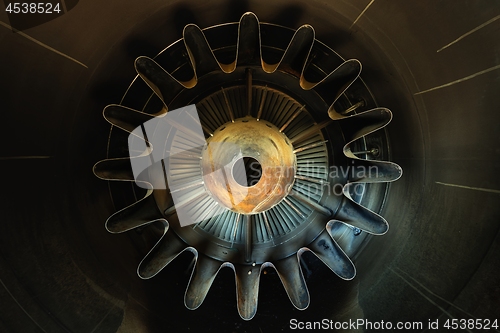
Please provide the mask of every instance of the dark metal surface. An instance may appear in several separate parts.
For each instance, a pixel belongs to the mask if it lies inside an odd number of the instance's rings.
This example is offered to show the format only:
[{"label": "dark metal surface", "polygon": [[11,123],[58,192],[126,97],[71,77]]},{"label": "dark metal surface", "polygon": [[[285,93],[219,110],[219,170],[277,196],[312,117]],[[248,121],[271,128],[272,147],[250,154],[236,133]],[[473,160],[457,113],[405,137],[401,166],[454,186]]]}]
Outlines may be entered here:
[{"label": "dark metal surface", "polygon": [[[143,278],[150,278],[156,275],[181,253],[188,249],[194,253],[194,272],[185,299],[187,308],[194,309],[199,306],[221,266],[232,267],[235,273],[238,311],[243,320],[251,320],[257,312],[260,275],[263,268],[280,266],[282,281],[289,295],[307,295],[307,287],[298,263],[303,251],[311,251],[342,279],[354,279],[355,271],[353,263],[337,243],[331,231],[332,218],[343,219],[337,230],[353,228],[376,235],[386,233],[388,223],[377,214],[358,203],[374,195],[362,184],[363,193],[353,198],[350,193],[359,192],[359,183],[379,183],[397,180],[401,175],[401,168],[394,163],[362,159],[350,153],[356,141],[386,126],[393,115],[388,109],[374,109],[356,114],[350,106],[347,117],[334,111],[333,105],[358,77],[362,65],[356,60],[346,61],[315,83],[307,82],[304,77],[312,68],[331,65],[339,60],[333,51],[323,46],[323,51],[332,55],[331,60],[318,63],[310,55],[319,48],[313,44],[315,31],[306,25],[296,31],[286,49],[279,50],[279,40],[268,40],[268,47],[284,54],[275,65],[266,64],[262,56],[264,46],[260,43],[261,30],[285,36],[289,29],[272,25],[261,25],[254,13],[245,13],[240,20],[236,45],[229,44],[216,50],[219,57],[235,48],[234,66],[228,70],[217,59],[202,30],[194,25],[188,25],[183,29],[184,42],[194,76],[185,87],[191,90],[188,95],[197,96],[196,123],[190,125],[164,111],[172,106],[167,102],[175,98],[180,105],[186,94],[182,91],[174,97],[172,91],[160,91],[157,77],[173,77],[177,71],[170,73],[148,57],[135,61],[138,73],[163,102],[164,106],[154,117],[141,111],[111,104],[104,109],[104,117],[113,125],[129,133],[128,146],[131,165],[148,156],[153,160],[145,178],[135,174],[136,185],[148,184],[145,198],[113,215],[107,222],[108,231],[123,230],[132,225],[142,229],[157,221],[164,221],[164,234],[138,267],[138,275]],[[93,170],[97,177],[109,180],[130,180],[123,164],[127,159],[109,159],[97,163]],[[302,88],[297,97],[307,101],[307,93],[331,105],[328,113],[330,121],[324,115],[328,107],[317,107],[322,103],[300,105],[298,101],[287,95],[290,85]],[[258,179],[248,184],[247,179],[252,169],[246,158],[259,166]],[[324,140],[325,133],[339,130],[343,139]],[[204,273],[205,256],[220,261],[219,265],[210,265]],[[304,308],[304,296],[290,297],[294,305]],[[179,60],[171,57],[164,64],[179,63],[179,68],[188,67]],[[356,98],[367,100],[371,97],[366,89],[364,95],[359,89]],[[344,245],[352,251],[363,243],[352,242]],[[224,29],[233,25],[206,28],[209,32]],[[175,43],[161,52],[168,55],[175,47]],[[299,73],[289,62],[301,63]],[[125,149],[108,144],[108,151]],[[332,120],[337,121],[345,126],[334,127]],[[280,262],[294,263],[284,269]],[[336,156],[341,150],[347,159]],[[200,133],[196,132],[192,125],[200,127]],[[208,81],[212,92],[206,93]],[[218,81],[211,80],[212,75],[217,75]],[[143,109],[148,109],[149,97]],[[130,145],[138,139],[139,145]],[[148,67],[147,76],[142,69]],[[322,86],[321,91],[311,90]]]},{"label": "dark metal surface", "polygon": [[[498,311],[499,196],[498,105],[498,28],[500,9],[495,1],[447,2],[362,1],[329,2],[196,2],[170,3],[162,1],[81,1],[71,11],[53,21],[24,31],[27,35],[80,61],[85,67],[0,25],[1,101],[2,123],[7,125],[2,134],[1,169],[5,176],[3,182],[0,254],[0,331],[10,332],[123,332],[252,331],[271,332],[288,329],[290,319],[307,320],[362,318],[391,321],[461,318],[493,318]],[[105,158],[109,127],[102,119],[102,108],[119,100],[136,73],[130,64],[140,55],[152,57],[181,36],[184,25],[194,23],[203,28],[225,22],[235,22],[248,10],[254,11],[262,21],[278,23],[295,29],[304,24],[314,24],[316,37],[346,57],[358,58],[363,65],[363,78],[380,104],[394,111],[394,119],[386,130],[391,141],[391,158],[405,170],[404,176],[392,186],[381,213],[392,223],[385,237],[373,238],[356,260],[358,279],[342,282],[327,267],[304,254],[313,274],[305,276],[313,299],[306,313],[297,311],[289,302],[284,288],[279,288],[279,277],[269,272],[261,277],[258,313],[251,322],[242,323],[234,306],[234,273],[222,268],[203,304],[195,313],[163,301],[165,297],[182,301],[189,274],[185,272],[193,256],[183,254],[153,280],[136,280],[135,267],[158,239],[147,231],[111,236],[101,222],[117,210],[134,202],[128,182],[110,186],[124,195],[110,198],[107,184],[91,175],[95,161]],[[367,140],[367,152],[379,143]],[[134,87],[135,91],[150,91],[146,85]],[[360,237],[346,232],[339,239]],[[236,33],[215,37],[232,39]],[[0,20],[9,23],[2,10]],[[118,134],[113,140],[125,140]]]}]

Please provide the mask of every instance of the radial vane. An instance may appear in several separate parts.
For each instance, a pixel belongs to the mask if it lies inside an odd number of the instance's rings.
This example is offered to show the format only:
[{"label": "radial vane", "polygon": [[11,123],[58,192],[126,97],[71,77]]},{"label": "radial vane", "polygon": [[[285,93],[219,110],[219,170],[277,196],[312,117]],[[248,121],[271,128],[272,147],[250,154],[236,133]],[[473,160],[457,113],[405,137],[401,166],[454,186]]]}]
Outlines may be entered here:
[{"label": "radial vane", "polygon": [[[311,251],[340,278],[347,280],[353,279],[357,271],[348,255],[354,255],[362,242],[373,235],[383,235],[388,229],[388,223],[377,213],[387,191],[387,183],[398,179],[403,172],[398,165],[388,161],[388,143],[382,128],[391,121],[392,111],[376,106],[367,87],[358,79],[362,66],[356,59],[344,60],[324,44],[316,41],[313,27],[305,25],[295,30],[260,22],[254,13],[245,13],[238,22],[201,29],[195,25],[186,25],[182,38],[154,58],[140,57],[134,62],[139,79],[134,81],[120,105],[109,105],[104,110],[104,118],[117,129],[112,130],[108,147],[110,157],[94,165],[95,176],[106,180],[132,182],[134,194],[145,193],[143,197],[110,216],[106,222],[107,231],[120,234],[137,228],[163,228],[159,240],[140,263],[137,272],[142,279],[152,278],[183,251],[191,251],[197,259],[183,300],[187,308],[196,309],[201,305],[220,269],[226,266],[234,270],[237,292],[237,310],[243,319],[250,320],[256,315],[261,272],[265,269],[275,269],[291,302],[299,310],[309,306],[309,293],[302,271],[301,254]],[[168,121],[170,112],[189,105],[194,106],[200,130],[196,131],[180,121],[165,127],[160,120]],[[139,176],[133,167],[138,165],[146,166]],[[183,223],[186,213],[193,223]]]}]

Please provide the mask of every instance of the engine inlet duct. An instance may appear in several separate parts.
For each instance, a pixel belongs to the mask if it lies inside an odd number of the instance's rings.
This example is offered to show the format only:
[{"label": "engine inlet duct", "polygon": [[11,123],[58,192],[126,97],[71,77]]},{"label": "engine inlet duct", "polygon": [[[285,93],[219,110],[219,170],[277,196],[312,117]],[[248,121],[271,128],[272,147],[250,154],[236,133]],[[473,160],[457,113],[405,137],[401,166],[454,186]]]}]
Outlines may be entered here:
[{"label": "engine inlet duct", "polygon": [[316,38],[314,30],[309,24],[295,30],[260,22],[254,13],[245,13],[238,23],[223,24],[201,30],[196,24],[184,27],[183,38],[163,50],[155,59],[140,57],[134,62],[138,77],[133,81],[120,105],[108,105],[104,110],[105,120],[122,130],[112,130],[108,146],[109,158],[94,165],[95,176],[107,180],[132,182],[134,194],[140,194],[143,198],[107,218],[106,227],[110,233],[121,233],[134,229],[162,226],[158,241],[140,263],[137,272],[142,279],[152,278],[181,253],[188,250],[194,254],[195,264],[183,301],[188,309],[196,309],[201,305],[220,269],[229,266],[235,273],[238,312],[243,319],[250,320],[256,315],[260,276],[265,269],[275,269],[293,305],[300,310],[309,306],[309,294],[301,266],[301,255],[309,250],[342,279],[349,280],[355,277],[356,270],[349,256],[355,257],[370,235],[382,235],[388,231],[388,223],[374,211],[380,211],[390,183],[401,177],[402,171],[398,165],[389,161],[388,141],[382,128],[391,121],[392,113],[389,109],[377,107],[369,91],[360,78],[361,63],[354,59],[346,61]]}]

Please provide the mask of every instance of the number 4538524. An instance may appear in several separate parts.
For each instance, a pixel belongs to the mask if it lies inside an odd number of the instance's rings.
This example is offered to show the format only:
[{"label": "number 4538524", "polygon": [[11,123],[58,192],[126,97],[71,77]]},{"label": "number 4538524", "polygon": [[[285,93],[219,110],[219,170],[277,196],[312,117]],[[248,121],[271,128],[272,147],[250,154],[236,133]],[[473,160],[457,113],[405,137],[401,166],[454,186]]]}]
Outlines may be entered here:
[{"label": "number 4538524", "polygon": [[9,14],[20,14],[18,13],[27,14],[45,14],[60,13],[61,11],[60,7],[60,3],[53,4],[51,3],[8,3],[6,10]]},{"label": "number 4538524", "polygon": [[454,330],[459,329],[463,329],[461,330],[467,329],[471,330],[473,329],[482,330],[480,329],[487,330],[492,329],[497,330],[499,326],[497,320],[498,319],[493,320],[487,319],[449,319],[443,324],[444,328]]}]

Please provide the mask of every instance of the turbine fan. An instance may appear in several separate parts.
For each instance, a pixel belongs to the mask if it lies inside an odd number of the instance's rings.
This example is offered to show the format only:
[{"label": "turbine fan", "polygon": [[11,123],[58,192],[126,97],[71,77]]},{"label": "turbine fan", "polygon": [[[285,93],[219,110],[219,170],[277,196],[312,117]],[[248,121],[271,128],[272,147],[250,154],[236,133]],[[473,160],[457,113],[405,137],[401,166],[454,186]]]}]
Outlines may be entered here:
[{"label": "turbine fan", "polygon": [[[182,39],[168,47],[154,59],[140,57],[134,62],[138,75],[155,94],[149,94],[140,81],[135,79],[120,105],[109,105],[104,110],[104,117],[110,123],[130,134],[154,117],[164,117],[169,110],[195,103],[205,136],[200,138],[186,130],[177,130],[162,148],[150,144],[162,129],[153,130],[153,137],[138,136],[132,139],[143,142],[144,151],[129,152],[131,158],[111,158],[98,162],[94,167],[95,176],[107,180],[136,181],[130,164],[139,159],[149,160],[153,151],[189,152],[174,161],[163,160],[149,168],[155,182],[165,183],[165,172],[171,175],[170,181],[160,189],[153,184],[142,199],[112,215],[105,223],[111,233],[120,233],[161,221],[164,227],[161,238],[138,266],[138,275],[144,279],[152,278],[182,252],[187,250],[194,253],[196,262],[185,296],[185,305],[192,310],[201,305],[221,267],[232,267],[236,277],[238,313],[247,321],[256,315],[260,274],[267,266],[275,269],[293,305],[299,309],[308,308],[309,295],[299,260],[305,251],[312,252],[342,279],[351,280],[357,272],[348,254],[355,255],[361,241],[343,237],[344,233],[382,235],[388,230],[388,224],[382,217],[363,205],[379,209],[387,189],[386,183],[397,180],[403,172],[397,164],[381,160],[387,158],[387,142],[383,132],[373,133],[390,123],[392,112],[375,106],[367,87],[358,79],[362,65],[356,60],[344,60],[325,45],[317,41],[312,27],[306,24],[295,31],[271,24],[260,23],[254,13],[244,13],[239,23],[220,25],[202,30],[195,25],[185,26]],[[238,166],[228,177],[237,188],[246,190],[244,196],[235,201],[238,194],[209,177],[214,164]],[[182,227],[177,213],[180,207],[192,213],[200,223]],[[216,143],[231,141],[242,153],[238,158],[228,150]],[[123,151],[123,139],[110,139],[109,151]],[[174,203],[172,192],[182,198]]]}]

